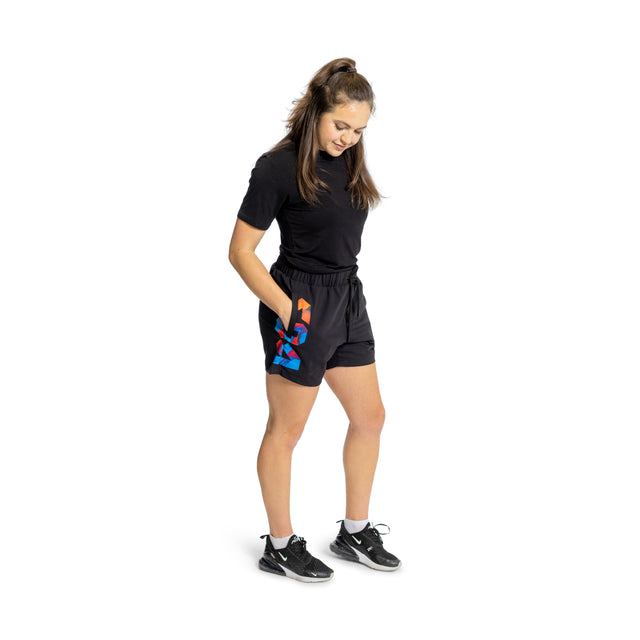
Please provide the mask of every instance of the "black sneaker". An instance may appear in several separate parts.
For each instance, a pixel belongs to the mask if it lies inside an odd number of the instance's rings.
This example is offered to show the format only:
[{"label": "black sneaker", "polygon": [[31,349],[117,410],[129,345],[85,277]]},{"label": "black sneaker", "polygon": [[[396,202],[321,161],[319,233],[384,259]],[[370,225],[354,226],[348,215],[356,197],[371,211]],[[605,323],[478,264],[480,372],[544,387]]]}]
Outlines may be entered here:
[{"label": "black sneaker", "polygon": [[264,534],[261,538],[266,538],[266,544],[263,557],[259,561],[259,569],[305,582],[320,582],[330,580],[334,575],[333,571],[318,559],[311,555],[306,549],[306,542],[303,538],[293,535],[284,549],[275,550],[268,534]]},{"label": "black sneaker", "polygon": [[377,527],[384,526],[389,529],[384,535],[390,532],[390,528],[384,524],[372,526],[368,522],[363,530],[354,534],[348,534],[343,521],[339,520],[341,524],[340,531],[335,541],[330,544],[330,548],[335,554],[344,559],[362,563],[371,568],[383,571],[392,571],[398,569],[401,565],[401,561],[395,556],[384,549],[381,534]]}]

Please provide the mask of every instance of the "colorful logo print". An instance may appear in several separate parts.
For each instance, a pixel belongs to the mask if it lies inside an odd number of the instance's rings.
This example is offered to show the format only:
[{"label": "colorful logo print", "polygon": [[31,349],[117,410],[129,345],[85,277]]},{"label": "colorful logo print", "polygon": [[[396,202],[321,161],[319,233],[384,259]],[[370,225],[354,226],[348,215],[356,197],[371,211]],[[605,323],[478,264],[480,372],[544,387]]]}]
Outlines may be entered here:
[{"label": "colorful logo print", "polygon": [[299,370],[301,362],[300,358],[294,347],[301,345],[306,341],[308,330],[304,323],[310,326],[311,306],[304,298],[298,298],[296,315],[302,310],[301,319],[302,322],[296,322],[293,330],[292,335],[288,335],[280,319],[278,317],[275,329],[279,336],[277,347],[277,352],[275,357],[273,363],[295,370]]}]

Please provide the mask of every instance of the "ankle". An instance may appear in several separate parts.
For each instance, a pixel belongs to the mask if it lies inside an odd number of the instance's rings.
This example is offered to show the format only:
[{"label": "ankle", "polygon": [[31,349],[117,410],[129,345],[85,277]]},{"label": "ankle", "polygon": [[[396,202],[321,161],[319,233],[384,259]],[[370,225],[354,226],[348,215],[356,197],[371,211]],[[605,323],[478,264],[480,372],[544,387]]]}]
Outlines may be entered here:
[{"label": "ankle", "polygon": [[275,537],[269,533],[269,537],[273,547],[277,550],[286,548],[287,545],[290,539],[293,535],[293,533],[282,537]]},{"label": "ankle", "polygon": [[343,521],[346,531],[351,534],[356,533],[363,530],[367,525],[369,521],[368,518],[363,520],[354,520],[346,518]]}]

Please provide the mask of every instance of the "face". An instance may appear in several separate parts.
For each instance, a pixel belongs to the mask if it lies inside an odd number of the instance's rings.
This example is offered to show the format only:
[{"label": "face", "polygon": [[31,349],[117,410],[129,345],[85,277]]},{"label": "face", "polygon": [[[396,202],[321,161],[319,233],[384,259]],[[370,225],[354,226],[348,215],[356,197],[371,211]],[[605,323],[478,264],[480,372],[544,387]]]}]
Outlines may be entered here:
[{"label": "face", "polygon": [[335,157],[339,156],[348,148],[355,145],[360,139],[370,116],[370,108],[367,102],[350,102],[340,104],[332,111],[323,113],[318,122],[317,130],[320,149]]}]

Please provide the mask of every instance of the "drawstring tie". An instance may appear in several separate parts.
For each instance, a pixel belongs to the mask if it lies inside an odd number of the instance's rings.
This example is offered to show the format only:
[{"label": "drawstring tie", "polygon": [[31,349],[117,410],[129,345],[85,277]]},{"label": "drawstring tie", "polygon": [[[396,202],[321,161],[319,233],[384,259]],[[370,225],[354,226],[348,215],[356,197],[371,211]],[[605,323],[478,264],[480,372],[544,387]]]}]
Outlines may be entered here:
[{"label": "drawstring tie", "polygon": [[347,304],[346,315],[347,341],[349,341],[350,335],[350,323],[352,316],[357,319],[360,315],[362,306],[364,306],[362,282],[357,276],[358,266],[355,265],[349,275],[348,281],[349,285],[348,302]]}]

